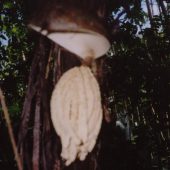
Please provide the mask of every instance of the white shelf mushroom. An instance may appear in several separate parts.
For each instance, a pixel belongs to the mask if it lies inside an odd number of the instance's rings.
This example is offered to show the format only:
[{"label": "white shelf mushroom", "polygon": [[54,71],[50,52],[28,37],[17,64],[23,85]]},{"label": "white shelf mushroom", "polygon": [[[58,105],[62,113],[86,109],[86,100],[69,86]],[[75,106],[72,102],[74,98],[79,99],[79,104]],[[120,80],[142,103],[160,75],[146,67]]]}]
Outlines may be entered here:
[{"label": "white shelf mushroom", "polygon": [[90,56],[91,57],[96,58],[100,57],[106,53],[110,47],[110,43],[106,37],[107,33],[100,19],[88,13],[84,10],[75,8],[75,7],[59,5],[56,2],[52,3],[51,1],[41,9],[34,14],[28,25],[32,29],[46,36],[53,41],[66,49],[71,52],[75,54],[83,59]]}]

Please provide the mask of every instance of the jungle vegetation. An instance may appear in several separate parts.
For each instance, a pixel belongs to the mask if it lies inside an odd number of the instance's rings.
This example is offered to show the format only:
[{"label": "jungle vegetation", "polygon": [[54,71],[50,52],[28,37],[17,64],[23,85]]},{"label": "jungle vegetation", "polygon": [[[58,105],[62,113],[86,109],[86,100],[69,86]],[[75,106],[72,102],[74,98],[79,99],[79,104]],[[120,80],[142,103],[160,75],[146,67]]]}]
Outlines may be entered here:
[{"label": "jungle vegetation", "polygon": [[[31,158],[34,153],[33,147],[34,143],[34,137],[33,133],[34,125],[35,108],[36,94],[40,93],[43,98],[40,102],[42,103],[42,116],[39,122],[42,126],[40,137],[40,143],[41,153],[44,157],[40,158],[39,169],[44,170],[54,169],[58,170],[63,169],[71,169],[78,170],[82,169],[99,170],[170,170],[170,1],[164,0],[82,0],[81,3],[77,0],[74,1],[75,5],[80,6],[87,10],[92,11],[97,14],[103,11],[102,16],[108,26],[109,38],[111,42],[111,48],[107,54],[97,61],[100,73],[98,78],[100,83],[105,111],[103,123],[97,144],[94,150],[84,163],[77,161],[69,167],[65,167],[60,159],[59,154],[61,146],[58,138],[55,134],[50,122],[49,115],[44,116],[48,111],[48,105],[44,103],[48,100],[53,86],[49,84],[53,79],[49,76],[48,83],[42,78],[48,61],[46,57],[52,48],[52,55],[58,58],[58,48],[46,38],[32,31],[27,28],[27,20],[31,12],[41,3],[45,3],[44,1],[34,0],[29,1],[15,0],[2,0],[0,3],[0,85],[4,92],[13,126],[13,129],[16,139],[25,153],[22,159],[27,160],[24,164],[25,169],[32,170]],[[2,110],[0,107],[0,169],[5,170],[17,169],[12,150]],[[56,75],[62,74],[65,70],[76,65],[79,65],[79,61],[66,51],[61,51],[61,62],[57,67]],[[30,110],[23,110],[29,105],[24,104],[24,100],[25,96],[30,97]],[[20,117],[25,113],[30,114],[29,121],[24,120],[24,116]],[[37,88],[37,92],[33,93],[33,88]],[[43,82],[43,86],[41,83],[35,86],[39,81]],[[27,127],[24,131],[21,128]],[[22,142],[27,139],[27,143]],[[43,93],[46,89],[47,94]]]}]

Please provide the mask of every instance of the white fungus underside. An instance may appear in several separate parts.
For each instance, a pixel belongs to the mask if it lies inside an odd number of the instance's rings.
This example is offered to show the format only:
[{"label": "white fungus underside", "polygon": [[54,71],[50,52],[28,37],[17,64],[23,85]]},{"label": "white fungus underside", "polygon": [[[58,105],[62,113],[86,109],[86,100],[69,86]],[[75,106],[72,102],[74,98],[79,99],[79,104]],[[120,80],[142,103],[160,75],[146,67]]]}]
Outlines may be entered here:
[{"label": "white fungus underside", "polygon": [[36,31],[46,36],[53,41],[66,49],[71,52],[84,59],[86,58],[84,57],[90,57],[94,56],[94,58],[97,58],[102,56],[109,50],[110,46],[110,44],[106,37],[98,33],[94,32],[90,32],[90,31],[86,33],[76,32],[60,32],[60,31],[47,34],[47,31],[45,30],[41,30],[41,28],[37,26],[33,25],[30,24],[29,27],[30,27]]}]

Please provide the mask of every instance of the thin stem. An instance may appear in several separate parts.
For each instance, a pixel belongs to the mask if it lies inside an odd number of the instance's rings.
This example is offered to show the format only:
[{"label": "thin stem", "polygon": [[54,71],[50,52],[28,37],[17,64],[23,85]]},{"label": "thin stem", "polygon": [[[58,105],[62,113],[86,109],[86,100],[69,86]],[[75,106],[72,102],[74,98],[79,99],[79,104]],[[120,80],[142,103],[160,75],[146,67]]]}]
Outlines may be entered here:
[{"label": "thin stem", "polygon": [[6,121],[9,135],[13,150],[16,161],[17,162],[18,170],[22,170],[23,169],[22,167],[22,163],[18,152],[16,143],[13,132],[10,118],[9,114],[8,109],[5,102],[5,98],[1,89],[0,87],[0,97],[3,113],[4,111],[4,117]]}]

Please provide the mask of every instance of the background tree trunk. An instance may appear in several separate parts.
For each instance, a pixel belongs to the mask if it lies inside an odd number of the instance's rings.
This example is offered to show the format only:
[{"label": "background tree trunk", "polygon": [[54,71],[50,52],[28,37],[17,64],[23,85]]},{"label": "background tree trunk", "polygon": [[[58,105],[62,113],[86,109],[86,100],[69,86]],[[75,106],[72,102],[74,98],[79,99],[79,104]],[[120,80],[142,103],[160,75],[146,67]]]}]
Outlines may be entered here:
[{"label": "background tree trunk", "polygon": [[150,5],[151,5],[149,0],[146,0],[146,4],[148,12],[148,15],[150,22],[152,28],[152,19],[153,15],[152,17],[152,11]]}]

